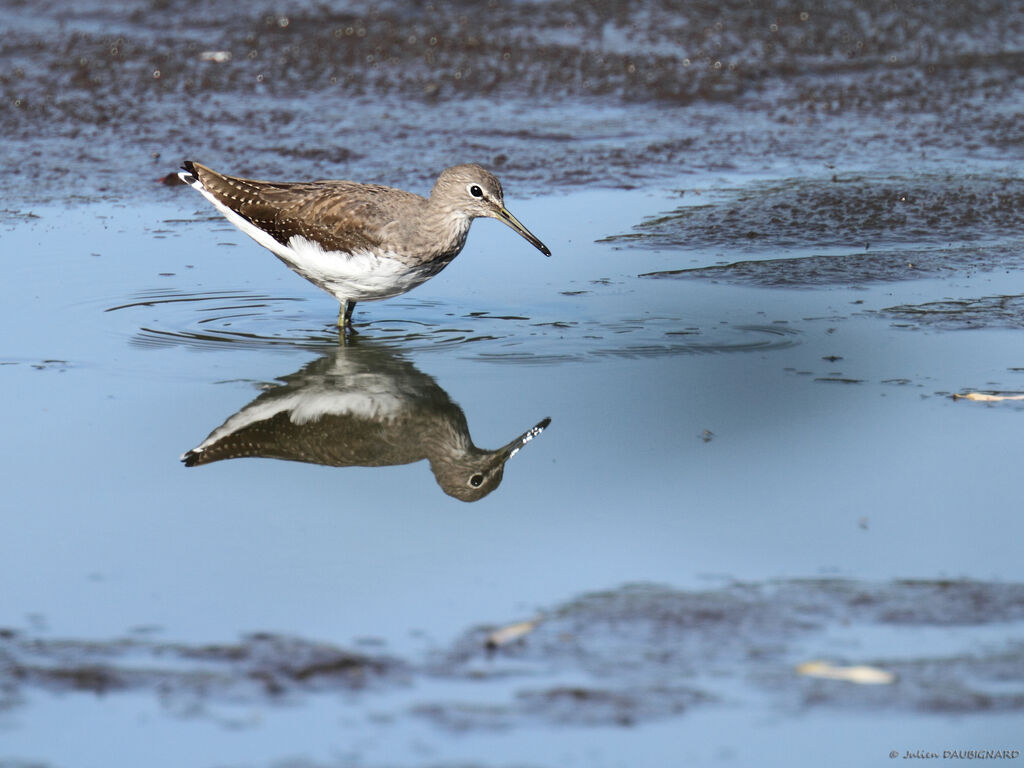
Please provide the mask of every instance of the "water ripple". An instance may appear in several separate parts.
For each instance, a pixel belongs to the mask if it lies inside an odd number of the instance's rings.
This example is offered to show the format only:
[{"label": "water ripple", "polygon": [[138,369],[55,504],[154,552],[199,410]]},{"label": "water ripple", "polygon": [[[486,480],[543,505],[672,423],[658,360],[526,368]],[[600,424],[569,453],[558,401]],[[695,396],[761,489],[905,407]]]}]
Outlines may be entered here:
[{"label": "water ripple", "polygon": [[[758,351],[786,348],[799,343],[800,331],[781,325],[722,324],[717,320],[707,320],[702,328],[691,318],[667,317],[617,318],[601,321],[575,321],[532,318],[524,315],[496,315],[475,311],[459,316],[443,305],[405,300],[389,306],[409,316],[396,319],[372,317],[355,325],[360,338],[407,350],[457,351],[461,357],[502,364],[549,365],[606,358],[642,358]],[[340,336],[332,320],[303,310],[303,299],[235,290],[196,292],[163,289],[141,292],[110,304],[106,312],[146,314],[138,325],[127,325],[128,344],[146,348],[185,346],[197,349],[230,349],[321,348],[338,344]]]}]

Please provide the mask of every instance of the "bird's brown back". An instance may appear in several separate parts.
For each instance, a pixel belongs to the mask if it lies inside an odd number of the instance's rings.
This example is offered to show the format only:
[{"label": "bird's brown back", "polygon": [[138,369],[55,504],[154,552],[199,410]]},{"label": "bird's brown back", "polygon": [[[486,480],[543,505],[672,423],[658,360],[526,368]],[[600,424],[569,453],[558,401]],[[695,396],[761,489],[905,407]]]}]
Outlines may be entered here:
[{"label": "bird's brown back", "polygon": [[200,181],[205,189],[223,205],[285,245],[295,235],[317,242],[327,250],[347,252],[372,250],[380,247],[385,240],[387,228],[397,217],[398,209],[407,206],[418,206],[426,203],[425,199],[417,195],[388,187],[347,181],[273,182],[241,178],[219,173],[199,163],[187,162],[184,168]]}]

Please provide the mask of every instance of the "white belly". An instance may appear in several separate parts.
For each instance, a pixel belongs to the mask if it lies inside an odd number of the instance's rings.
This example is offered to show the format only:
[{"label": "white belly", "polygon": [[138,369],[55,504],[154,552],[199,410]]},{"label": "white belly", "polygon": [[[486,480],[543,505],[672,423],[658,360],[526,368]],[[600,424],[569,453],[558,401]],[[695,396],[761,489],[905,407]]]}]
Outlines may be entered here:
[{"label": "white belly", "polygon": [[395,254],[389,252],[377,253],[362,251],[349,253],[326,251],[317,243],[300,236],[292,236],[285,247],[275,241],[277,248],[272,250],[296,272],[335,296],[341,301],[370,301],[390,298],[404,293],[421,284],[438,272],[446,264],[434,264],[420,268],[413,268],[399,260]]}]

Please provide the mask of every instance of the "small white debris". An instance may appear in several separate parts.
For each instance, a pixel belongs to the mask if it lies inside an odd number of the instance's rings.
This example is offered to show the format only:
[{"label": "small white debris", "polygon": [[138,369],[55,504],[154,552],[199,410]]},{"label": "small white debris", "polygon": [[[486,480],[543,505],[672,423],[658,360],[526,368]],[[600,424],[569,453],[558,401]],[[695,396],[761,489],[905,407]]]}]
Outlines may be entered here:
[{"label": "small white debris", "polygon": [[521,639],[535,630],[540,623],[542,618],[538,617],[534,619],[507,625],[491,632],[487,637],[485,644],[487,648],[492,649],[499,648],[513,642]]},{"label": "small white debris", "polygon": [[977,392],[969,392],[965,394],[953,394],[954,399],[964,399],[972,401],[985,402],[1012,401],[1024,400],[1024,394],[989,394]]},{"label": "small white debris", "polygon": [[199,59],[205,61],[211,61],[217,63],[222,63],[231,60],[232,56],[231,51],[204,51],[199,54]]},{"label": "small white debris", "polygon": [[812,677],[850,682],[860,684],[892,684],[897,677],[894,673],[878,668],[863,665],[853,666],[834,665],[826,661],[816,660],[797,665],[796,674]]}]

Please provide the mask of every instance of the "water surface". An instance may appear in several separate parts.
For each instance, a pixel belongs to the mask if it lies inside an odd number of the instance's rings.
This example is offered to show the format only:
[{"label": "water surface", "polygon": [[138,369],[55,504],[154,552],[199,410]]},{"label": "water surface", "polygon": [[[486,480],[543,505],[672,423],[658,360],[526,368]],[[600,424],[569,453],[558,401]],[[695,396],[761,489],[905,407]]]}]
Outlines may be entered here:
[{"label": "water surface", "polygon": [[[887,761],[891,750],[1019,749],[1024,695],[1019,476],[1024,360],[1021,353],[1020,82],[1024,19],[1016,8],[872,2],[794,6],[551,3],[246,7],[188,3],[10,5],[0,45],[3,176],[0,384],[6,405],[0,587],[0,765],[343,766],[864,765]],[[445,163],[482,161],[502,176],[510,209],[553,249],[547,260],[494,222],[475,223],[465,252],[439,276],[403,298],[359,305],[355,344],[338,339],[335,300],[289,272],[183,186],[159,183],[187,156],[233,172],[271,178],[348,177],[426,190]],[[505,446],[546,417],[552,419],[469,504],[446,485],[445,458]],[[874,686],[799,674],[810,661],[884,671],[892,681]],[[180,458],[212,435],[234,435],[223,460],[186,468]]]}]

